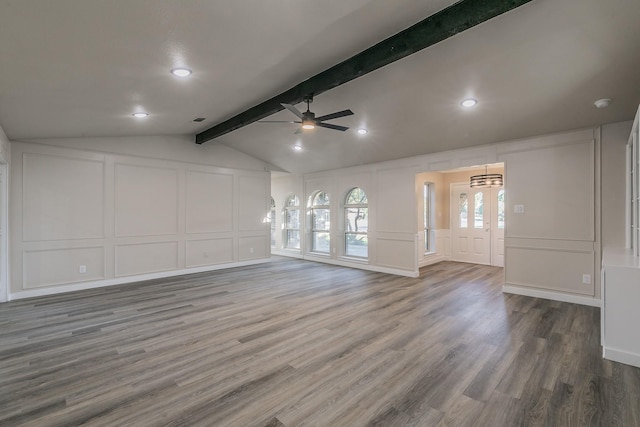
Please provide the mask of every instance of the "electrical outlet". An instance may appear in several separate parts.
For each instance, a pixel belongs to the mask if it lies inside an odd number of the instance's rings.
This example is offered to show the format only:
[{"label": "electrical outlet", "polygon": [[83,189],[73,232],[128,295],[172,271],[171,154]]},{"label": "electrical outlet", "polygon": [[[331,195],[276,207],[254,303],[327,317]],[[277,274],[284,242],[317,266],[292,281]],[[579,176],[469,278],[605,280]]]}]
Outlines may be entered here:
[{"label": "electrical outlet", "polygon": [[250,248],[250,250],[249,250],[252,255],[254,252],[254,248]]},{"label": "electrical outlet", "polygon": [[589,274],[583,274],[582,279],[583,284],[591,284],[591,275]]},{"label": "electrical outlet", "polygon": [[86,265],[80,265],[78,270],[80,274],[85,274],[87,272],[87,268]]},{"label": "electrical outlet", "polygon": [[525,205],[523,204],[516,204],[518,205],[514,205],[514,213],[518,213],[521,214],[525,212]]}]

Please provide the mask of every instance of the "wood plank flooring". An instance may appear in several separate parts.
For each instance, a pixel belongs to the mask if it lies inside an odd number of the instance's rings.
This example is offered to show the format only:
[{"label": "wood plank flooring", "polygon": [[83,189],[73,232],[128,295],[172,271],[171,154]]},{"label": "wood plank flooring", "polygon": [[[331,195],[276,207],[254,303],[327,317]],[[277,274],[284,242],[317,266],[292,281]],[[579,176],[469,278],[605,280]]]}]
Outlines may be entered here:
[{"label": "wood plank flooring", "polygon": [[501,293],[503,269],[447,261],[422,269],[420,278],[414,279],[282,258],[267,264],[5,303],[0,305],[0,426],[15,426],[379,426],[640,426],[640,369],[602,359],[599,341],[599,309]]}]

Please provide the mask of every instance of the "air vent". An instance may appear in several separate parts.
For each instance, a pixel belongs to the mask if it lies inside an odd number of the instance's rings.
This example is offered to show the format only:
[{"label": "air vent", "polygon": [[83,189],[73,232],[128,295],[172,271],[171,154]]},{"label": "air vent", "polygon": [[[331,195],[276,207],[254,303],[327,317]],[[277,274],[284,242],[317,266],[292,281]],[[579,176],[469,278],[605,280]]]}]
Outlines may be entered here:
[{"label": "air vent", "polygon": [[196,122],[201,122],[205,120],[205,118],[200,118],[202,117],[198,118],[197,118],[192,121]]}]

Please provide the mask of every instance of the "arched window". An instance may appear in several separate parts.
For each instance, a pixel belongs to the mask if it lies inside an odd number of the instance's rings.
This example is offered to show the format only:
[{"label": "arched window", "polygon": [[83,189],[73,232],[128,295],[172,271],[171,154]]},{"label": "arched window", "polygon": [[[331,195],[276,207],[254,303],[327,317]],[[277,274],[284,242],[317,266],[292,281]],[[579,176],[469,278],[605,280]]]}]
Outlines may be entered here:
[{"label": "arched window", "polygon": [[354,188],[347,194],[345,202],[345,255],[366,258],[368,257],[368,202],[366,194],[361,188]]},{"label": "arched window", "polygon": [[311,250],[315,252],[330,253],[330,206],[329,197],[326,192],[320,191],[313,196],[311,203],[311,218],[312,222],[311,231],[311,239],[312,245]]},{"label": "arched window", "polygon": [[274,200],[272,196],[271,199],[271,204],[269,216],[270,227],[270,231],[271,247],[275,247],[276,245],[276,205]]},{"label": "arched window", "polygon": [[300,202],[297,196],[291,195],[285,200],[284,215],[284,236],[285,238],[284,247],[291,249],[300,249]]}]

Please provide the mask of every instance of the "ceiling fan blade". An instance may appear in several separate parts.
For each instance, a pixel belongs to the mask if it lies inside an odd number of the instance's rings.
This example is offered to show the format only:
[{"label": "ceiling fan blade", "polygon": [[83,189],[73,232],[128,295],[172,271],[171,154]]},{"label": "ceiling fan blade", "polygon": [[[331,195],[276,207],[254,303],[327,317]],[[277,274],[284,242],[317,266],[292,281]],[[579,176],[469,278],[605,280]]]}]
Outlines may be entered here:
[{"label": "ceiling fan blade", "polygon": [[316,126],[321,127],[327,128],[329,129],[341,131],[345,131],[350,128],[348,128],[348,127],[330,124],[324,123],[316,123]]},{"label": "ceiling fan blade", "polygon": [[257,123],[301,123],[301,121],[273,121],[265,120],[267,121],[262,120],[261,121],[257,121]]},{"label": "ceiling fan blade", "polygon": [[286,104],[282,103],[281,105],[288,110],[297,116],[298,118],[303,119],[303,113],[299,111],[296,107],[290,104]]},{"label": "ceiling fan blade", "polygon": [[303,128],[301,127],[300,127],[293,133],[296,134],[301,134],[303,132]]},{"label": "ceiling fan blade", "polygon": [[348,110],[345,110],[326,115],[325,116],[317,117],[316,120],[321,121],[329,120],[342,117],[349,116],[354,114],[351,110],[347,109]]}]

